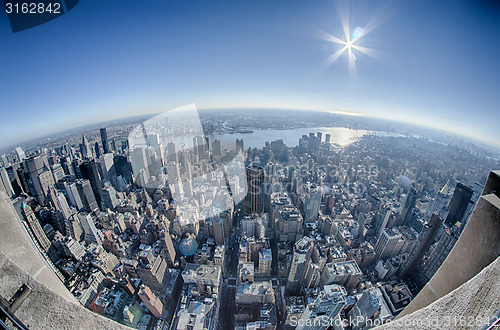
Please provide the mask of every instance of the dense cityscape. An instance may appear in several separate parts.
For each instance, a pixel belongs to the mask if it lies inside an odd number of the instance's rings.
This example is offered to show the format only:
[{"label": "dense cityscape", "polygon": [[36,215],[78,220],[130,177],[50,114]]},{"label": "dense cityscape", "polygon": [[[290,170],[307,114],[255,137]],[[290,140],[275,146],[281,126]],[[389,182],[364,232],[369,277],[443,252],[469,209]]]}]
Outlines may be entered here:
[{"label": "dense cityscape", "polygon": [[[500,168],[498,160],[451,144],[438,142],[419,136],[366,133],[348,145],[338,145],[335,136],[311,129],[309,134],[296,137],[297,145],[289,147],[280,139],[269,141],[260,148],[245,147],[245,138],[227,142],[233,133],[250,133],[257,128],[252,122],[220,120],[217,116],[202,116],[202,125],[183,111],[181,120],[168,112],[143,122],[122,124],[53,139],[27,151],[19,147],[1,157],[1,181],[27,231],[58,277],[81,304],[96,313],[137,329],[363,329],[386,323],[395,318],[431,278],[446,258],[467,222],[480,195],[490,170]],[[285,127],[271,118],[266,121],[267,129]],[[295,120],[295,127],[313,127]]]}]

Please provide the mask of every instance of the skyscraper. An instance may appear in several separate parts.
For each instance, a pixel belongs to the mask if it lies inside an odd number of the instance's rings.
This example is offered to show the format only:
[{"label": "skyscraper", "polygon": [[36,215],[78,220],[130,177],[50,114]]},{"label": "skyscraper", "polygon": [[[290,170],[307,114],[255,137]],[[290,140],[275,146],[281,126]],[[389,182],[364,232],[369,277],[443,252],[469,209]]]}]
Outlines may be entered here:
[{"label": "skyscraper", "polygon": [[49,166],[46,154],[42,153],[31,157],[26,159],[25,162],[26,166],[24,167],[27,169],[29,178],[30,178],[29,187],[32,193],[32,196],[36,197],[41,205],[48,205],[46,200],[48,191],[50,186],[54,185],[54,181],[52,173]]},{"label": "skyscraper", "polygon": [[221,141],[217,139],[215,139],[212,143],[212,154],[215,156],[220,156],[222,153],[221,145]]},{"label": "skyscraper", "polygon": [[380,210],[375,220],[375,224],[374,225],[375,229],[375,233],[377,237],[380,237],[382,232],[386,228],[388,221],[390,217],[393,212],[391,204],[385,204]]},{"label": "skyscraper", "polygon": [[100,131],[102,145],[104,154],[110,153],[111,152],[109,147],[109,143],[108,141],[106,128],[101,128]]},{"label": "skyscraper", "polygon": [[102,234],[95,226],[94,220],[91,214],[79,213],[78,218],[83,229],[85,234],[85,240],[88,244],[93,243],[100,245],[102,244]]},{"label": "skyscraper", "polygon": [[86,137],[82,134],[82,142],[80,145],[80,151],[83,159],[92,157],[90,146],[88,141]]},{"label": "skyscraper", "polygon": [[83,208],[87,212],[94,212],[99,210],[99,208],[90,183],[89,180],[83,180],[81,179],[76,181],[76,186]]},{"label": "skyscraper", "polygon": [[79,166],[83,179],[89,180],[93,192],[97,203],[97,207],[101,208],[102,196],[102,190],[103,186],[102,185],[101,180],[95,160],[86,160]]},{"label": "skyscraper", "polygon": [[362,295],[357,302],[349,312],[348,317],[354,324],[353,329],[362,329],[368,320],[373,318],[380,309],[382,305],[381,301],[373,291],[365,291]]},{"label": "skyscraper", "polygon": [[395,225],[403,225],[403,224],[408,226],[411,220],[412,215],[416,204],[417,198],[417,193],[415,189],[411,188],[408,194],[403,208],[398,218],[397,224]]},{"label": "skyscraper", "polygon": [[167,153],[166,157],[168,162],[170,162],[170,161],[178,163],[179,161],[176,149],[176,146],[174,142],[171,142],[167,143]]},{"label": "skyscraper", "polygon": [[[19,162],[21,162],[26,158],[26,154],[25,153],[22,149],[21,147],[16,147],[15,149],[16,155],[18,159]],[[5,166],[7,166],[6,164]]]},{"label": "skyscraper", "polygon": [[244,143],[243,139],[236,139],[236,150],[237,152],[241,151],[243,154],[244,150]]},{"label": "skyscraper", "polygon": [[449,179],[446,184],[443,187],[436,195],[428,210],[427,214],[430,216],[435,213],[439,213],[440,217],[444,217],[447,215],[445,214],[449,199]]},{"label": "skyscraper", "polygon": [[473,190],[469,187],[459,182],[458,182],[449,205],[449,212],[446,218],[445,222],[450,228],[457,222],[462,222],[467,209],[468,205],[471,200],[473,194]]},{"label": "skyscraper", "polygon": [[163,309],[163,304],[159,298],[150,290],[150,288],[144,285],[141,285],[141,287],[138,293],[138,296],[141,300],[146,306],[149,310],[156,318],[160,318],[162,317]]},{"label": "skyscraper", "polygon": [[433,214],[428,224],[424,228],[421,234],[420,239],[407,263],[400,268],[401,276],[409,275],[411,271],[415,269],[415,268],[422,259],[423,255],[427,252],[437,234],[443,220],[439,214]]},{"label": "skyscraper", "polygon": [[394,228],[385,228],[380,235],[375,246],[375,251],[377,255],[377,260],[389,258],[397,254],[401,248],[401,246],[398,246],[398,242],[401,240],[402,234]]},{"label": "skyscraper", "polygon": [[305,236],[295,243],[293,252],[292,261],[290,266],[288,280],[286,285],[286,289],[291,295],[295,295],[300,293],[301,287],[306,275],[311,257],[313,249],[314,244],[312,238]]},{"label": "skyscraper", "polygon": [[247,182],[248,191],[244,202],[245,206],[245,212],[249,214],[256,213],[262,213],[264,210],[264,169],[259,166],[252,165],[246,168]]},{"label": "skyscraper", "polygon": [[330,143],[331,141],[331,134],[326,134],[325,137],[325,141],[326,143]]},{"label": "skyscraper", "polygon": [[309,183],[306,187],[305,199],[304,204],[304,219],[305,223],[314,222],[317,220],[321,202],[322,196],[322,191],[321,187]]},{"label": "skyscraper", "polygon": [[458,239],[460,231],[460,226],[455,226],[452,228],[448,228],[444,233],[429,257],[425,262],[422,268],[422,277],[425,282],[429,281],[443,263],[452,249]]},{"label": "skyscraper", "polygon": [[106,154],[101,155],[99,159],[102,175],[103,173],[103,179],[108,181],[111,182],[115,187],[116,185],[116,172],[114,164],[113,155],[108,153],[104,153]]}]

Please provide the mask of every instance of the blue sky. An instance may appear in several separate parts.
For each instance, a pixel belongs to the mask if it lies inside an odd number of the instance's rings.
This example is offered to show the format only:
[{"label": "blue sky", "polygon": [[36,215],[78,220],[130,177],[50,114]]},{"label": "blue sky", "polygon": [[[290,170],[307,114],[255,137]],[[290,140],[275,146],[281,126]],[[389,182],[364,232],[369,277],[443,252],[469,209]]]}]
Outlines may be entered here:
[{"label": "blue sky", "polygon": [[[46,24],[14,34],[10,30],[6,14],[0,13],[0,59],[2,63],[0,83],[0,147],[9,146],[27,139],[86,124],[137,114],[153,113],[195,102],[199,108],[266,107],[348,111],[437,127],[500,144],[498,124],[500,80],[500,10],[492,0],[464,1],[322,1],[266,0],[236,1],[82,0],[72,11]],[[357,41],[357,45],[377,50],[377,59],[356,51],[356,72],[349,69],[347,52],[326,68],[322,63],[343,46],[320,38],[319,30],[340,38],[344,38],[339,12],[349,20],[350,33],[357,27],[364,28],[366,33]]]}]

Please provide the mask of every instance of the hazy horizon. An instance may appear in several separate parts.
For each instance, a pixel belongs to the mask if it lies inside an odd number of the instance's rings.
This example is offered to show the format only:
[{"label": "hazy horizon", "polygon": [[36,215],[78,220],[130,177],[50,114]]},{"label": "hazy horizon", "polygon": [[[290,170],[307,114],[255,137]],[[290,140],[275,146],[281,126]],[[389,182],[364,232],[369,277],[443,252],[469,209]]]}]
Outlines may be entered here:
[{"label": "hazy horizon", "polygon": [[[495,149],[498,152],[500,152],[500,144],[495,144],[469,136],[435,127],[397,120],[354,113],[350,114],[343,111],[335,110],[328,111],[312,109],[296,109],[274,108],[242,108],[206,108],[198,109],[199,113],[210,112],[221,112],[228,111],[241,112],[246,110],[257,111],[269,110],[269,113],[284,111],[303,112],[313,112],[319,114],[325,114],[330,113],[337,116],[351,118],[351,120],[356,121],[356,118],[372,121],[379,121],[379,123],[390,124],[395,125],[390,129],[401,133],[405,133],[407,127],[400,127],[403,125],[408,125],[414,129],[427,129],[439,134],[454,136],[458,138],[464,138],[474,143],[480,143]],[[150,118],[165,111],[152,113],[127,115],[121,117],[113,118],[107,120],[97,121],[86,124],[77,125],[70,127],[66,127],[61,130],[52,131],[47,134],[28,139],[24,139],[11,145],[0,146],[2,152],[12,151],[15,147],[25,145],[35,140],[56,137],[76,131],[74,134],[90,130],[95,130],[101,127],[111,127],[110,123],[115,122],[122,122],[130,120],[142,118]],[[368,129],[362,123],[359,129]],[[340,125],[339,127],[350,126],[348,125]],[[324,127],[335,127],[328,125]]]}]

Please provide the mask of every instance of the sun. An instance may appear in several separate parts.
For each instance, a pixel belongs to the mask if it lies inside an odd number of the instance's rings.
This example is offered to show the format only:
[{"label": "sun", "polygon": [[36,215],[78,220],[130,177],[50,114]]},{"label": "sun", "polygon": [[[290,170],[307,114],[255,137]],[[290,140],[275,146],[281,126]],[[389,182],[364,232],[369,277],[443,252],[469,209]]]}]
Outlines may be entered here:
[{"label": "sun", "polygon": [[375,58],[379,56],[381,52],[362,46],[362,41],[368,33],[381,23],[380,19],[371,20],[365,27],[358,26],[353,29],[352,30],[349,21],[350,14],[349,13],[348,2],[343,2],[337,1],[337,9],[344,36],[335,36],[329,33],[315,27],[316,35],[317,38],[333,43],[341,45],[342,47],[329,56],[321,63],[325,70],[344,55],[347,59],[350,72],[355,72],[356,68],[357,54],[363,54]]}]

